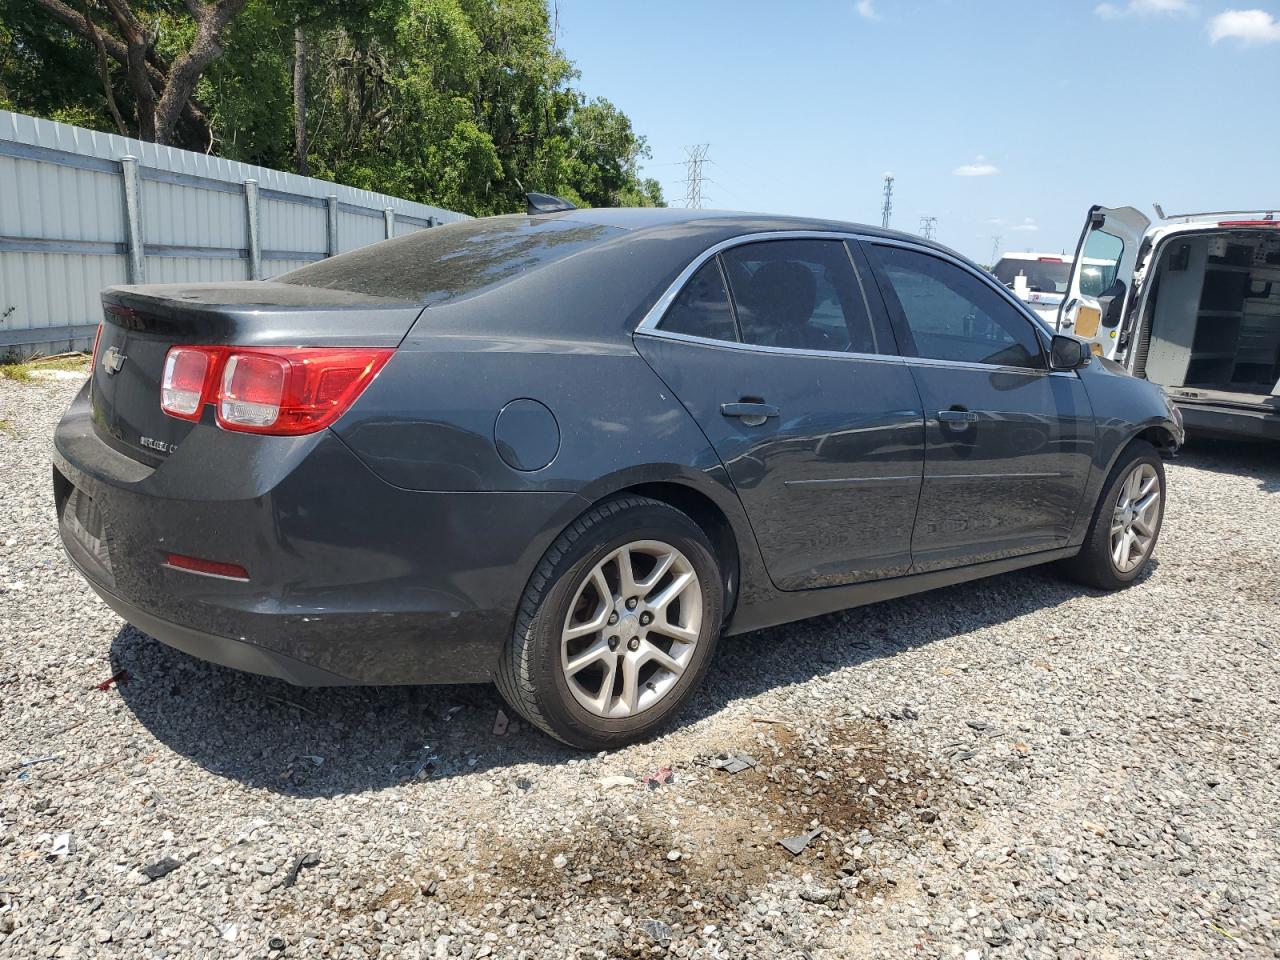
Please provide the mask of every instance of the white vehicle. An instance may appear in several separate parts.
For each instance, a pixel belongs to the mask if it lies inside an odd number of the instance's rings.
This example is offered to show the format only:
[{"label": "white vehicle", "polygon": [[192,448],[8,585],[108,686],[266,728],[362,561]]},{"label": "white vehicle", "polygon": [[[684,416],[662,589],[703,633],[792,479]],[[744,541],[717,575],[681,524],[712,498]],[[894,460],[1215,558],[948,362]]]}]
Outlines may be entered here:
[{"label": "white vehicle", "polygon": [[1156,205],[1163,223],[1154,227],[1148,217],[1133,207],[1091,207],[1078,247],[1068,286],[1056,320],[1058,329],[1089,341],[1095,354],[1122,364],[1129,372],[1161,385],[1182,412],[1189,433],[1280,439],[1280,222],[1274,210],[1167,215]]},{"label": "white vehicle", "polygon": [[1005,252],[992,268],[992,272],[1002,283],[1011,288],[1017,297],[1029,305],[1032,310],[1052,325],[1056,322],[1058,311],[1069,282],[1073,258],[1062,255],[1029,252],[1023,253]]}]

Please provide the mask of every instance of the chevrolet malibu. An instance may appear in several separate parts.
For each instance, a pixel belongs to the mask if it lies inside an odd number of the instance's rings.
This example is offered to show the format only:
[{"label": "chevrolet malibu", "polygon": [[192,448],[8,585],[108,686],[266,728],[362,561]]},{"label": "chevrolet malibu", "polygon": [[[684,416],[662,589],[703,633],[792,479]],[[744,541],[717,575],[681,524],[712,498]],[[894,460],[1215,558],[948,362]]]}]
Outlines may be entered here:
[{"label": "chevrolet malibu", "polygon": [[90,379],[56,429],[53,484],[59,527],[70,558],[106,603],[148,635],[205,660],[303,685],[495,682],[513,708],[542,730],[579,748],[607,748],[647,736],[678,712],[704,675],[719,637],[1048,562],[1093,588],[1120,589],[1144,574],[1159,536],[1166,498],[1163,462],[1183,441],[1182,421],[1158,388],[1048,328],[992,276],[946,248],[912,236],[839,222],[686,210],[582,210],[546,203],[523,214],[449,224],[324,260],[269,281],[109,288]]}]

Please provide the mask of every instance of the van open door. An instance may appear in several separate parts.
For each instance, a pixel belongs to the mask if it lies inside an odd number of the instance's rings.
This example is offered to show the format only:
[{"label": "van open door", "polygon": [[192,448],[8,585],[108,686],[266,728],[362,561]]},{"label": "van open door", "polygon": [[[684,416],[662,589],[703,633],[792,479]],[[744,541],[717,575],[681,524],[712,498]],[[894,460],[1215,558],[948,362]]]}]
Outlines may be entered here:
[{"label": "van open door", "polygon": [[1095,205],[1090,208],[1077,248],[1069,284],[1058,313],[1057,326],[1059,330],[1088,340],[1095,355],[1114,358],[1118,342],[1119,328],[1132,294],[1132,280],[1141,242],[1151,223],[1150,219],[1134,207],[1108,208]]}]

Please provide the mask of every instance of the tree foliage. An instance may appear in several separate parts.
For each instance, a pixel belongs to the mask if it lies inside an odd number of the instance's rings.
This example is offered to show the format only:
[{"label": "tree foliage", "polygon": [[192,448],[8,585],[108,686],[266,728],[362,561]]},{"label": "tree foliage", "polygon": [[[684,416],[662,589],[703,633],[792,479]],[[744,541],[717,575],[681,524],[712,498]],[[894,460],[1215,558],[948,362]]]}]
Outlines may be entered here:
[{"label": "tree foliage", "polygon": [[[523,208],[523,188],[558,194],[584,206],[661,205],[661,188],[638,172],[648,148],[625,114],[604,98],[588,98],[577,86],[578,74],[553,39],[545,0],[27,0],[0,0],[0,106],[106,130],[114,130],[281,169],[298,169],[295,116],[303,118],[305,159],[309,174],[481,215]],[[295,93],[294,49],[304,50],[302,84]],[[173,107],[193,64],[200,67],[183,102]],[[230,14],[218,28],[215,10]]]}]

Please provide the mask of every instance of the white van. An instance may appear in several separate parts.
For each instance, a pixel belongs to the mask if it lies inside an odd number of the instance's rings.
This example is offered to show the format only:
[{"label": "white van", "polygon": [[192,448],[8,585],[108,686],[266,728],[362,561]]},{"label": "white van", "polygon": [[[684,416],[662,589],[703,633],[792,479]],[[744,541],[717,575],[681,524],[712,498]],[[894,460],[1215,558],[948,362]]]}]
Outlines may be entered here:
[{"label": "white van", "polygon": [[1166,222],[1156,226],[1136,208],[1091,207],[1079,242],[1071,275],[1056,320],[1057,328],[1089,341],[1095,354],[1120,363],[1130,372],[1161,385],[1183,414],[1189,433],[1280,439],[1280,223],[1275,211],[1164,215],[1158,204],[1155,211]]},{"label": "white van", "polygon": [[1069,257],[1047,253],[1025,253],[1005,252],[991,269],[996,278],[1008,287],[1036,313],[1050,324],[1055,323],[1061,302],[1068,286],[1073,260]]}]

